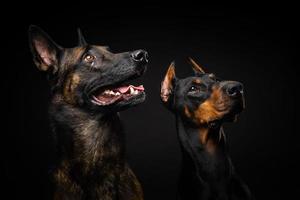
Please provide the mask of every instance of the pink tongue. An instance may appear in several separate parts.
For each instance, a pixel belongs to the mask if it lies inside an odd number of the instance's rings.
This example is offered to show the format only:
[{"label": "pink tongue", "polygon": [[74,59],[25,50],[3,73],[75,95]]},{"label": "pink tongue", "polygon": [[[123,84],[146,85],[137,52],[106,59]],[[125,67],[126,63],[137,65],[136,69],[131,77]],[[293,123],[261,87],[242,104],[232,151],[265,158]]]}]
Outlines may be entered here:
[{"label": "pink tongue", "polygon": [[143,85],[137,86],[138,87],[131,85],[127,86],[123,86],[115,89],[116,90],[123,94],[129,91],[130,87],[131,87],[136,90],[140,91],[144,91],[144,89]]}]

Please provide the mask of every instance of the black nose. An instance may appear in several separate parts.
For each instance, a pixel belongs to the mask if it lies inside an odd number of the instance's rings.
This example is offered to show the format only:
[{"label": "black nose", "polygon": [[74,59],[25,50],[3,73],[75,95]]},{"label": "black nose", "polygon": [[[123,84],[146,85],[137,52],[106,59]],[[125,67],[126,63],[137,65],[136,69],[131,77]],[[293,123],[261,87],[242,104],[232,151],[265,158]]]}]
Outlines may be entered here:
[{"label": "black nose", "polygon": [[149,57],[147,52],[143,50],[137,50],[131,53],[131,55],[132,59],[137,62],[142,62],[140,63],[144,62],[142,63],[148,63],[148,59]]},{"label": "black nose", "polygon": [[232,81],[230,82],[226,85],[226,91],[228,95],[234,97],[242,94],[243,92],[243,85],[241,83]]}]

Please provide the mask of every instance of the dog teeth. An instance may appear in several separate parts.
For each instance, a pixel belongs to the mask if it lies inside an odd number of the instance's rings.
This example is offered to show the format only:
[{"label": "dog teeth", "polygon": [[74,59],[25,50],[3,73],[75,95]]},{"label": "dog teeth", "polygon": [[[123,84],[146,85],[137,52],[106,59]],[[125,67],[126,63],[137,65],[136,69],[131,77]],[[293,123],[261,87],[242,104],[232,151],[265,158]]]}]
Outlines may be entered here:
[{"label": "dog teeth", "polygon": [[119,92],[115,92],[111,90],[106,90],[105,89],[104,94],[118,96],[122,94]]},{"label": "dog teeth", "polygon": [[134,90],[131,86],[130,89],[130,94],[134,94]]},{"label": "dog teeth", "polygon": [[130,87],[130,94],[132,95],[136,95],[140,92],[139,91],[134,89],[135,88]]},{"label": "dog teeth", "polygon": [[[106,90],[105,89],[104,94],[108,95],[119,96],[121,95],[121,93],[117,91],[115,92],[111,90]],[[129,90],[129,94],[134,95],[140,94],[139,93],[139,91],[134,89],[135,88],[130,87]]]}]

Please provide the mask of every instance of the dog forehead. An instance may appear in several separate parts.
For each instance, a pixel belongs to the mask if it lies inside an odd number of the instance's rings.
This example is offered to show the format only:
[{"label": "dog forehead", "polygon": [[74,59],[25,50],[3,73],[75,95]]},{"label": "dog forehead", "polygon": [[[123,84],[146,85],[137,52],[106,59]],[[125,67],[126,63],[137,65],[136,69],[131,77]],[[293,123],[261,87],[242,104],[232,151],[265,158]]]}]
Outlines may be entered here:
[{"label": "dog forehead", "polygon": [[202,83],[208,85],[213,83],[216,82],[216,78],[214,74],[210,73],[205,73],[207,74],[203,74],[199,76],[198,77],[200,81],[195,81],[195,83],[199,83],[197,82]]},{"label": "dog forehead", "polygon": [[71,48],[65,49],[65,53],[68,57],[72,56],[70,57],[80,57],[84,52],[86,48],[84,47],[73,47],[75,48]]},{"label": "dog forehead", "polygon": [[190,87],[190,85],[191,85],[193,81],[196,77],[188,77],[181,79],[177,79],[175,86],[176,84],[176,90],[179,92],[183,90],[187,90],[184,88]]},{"label": "dog forehead", "polygon": [[190,76],[192,77],[188,77],[181,79],[179,79],[178,84],[182,86],[184,86],[189,85],[193,83],[198,84],[202,83],[204,81],[202,77],[194,76]]},{"label": "dog forehead", "polygon": [[107,46],[96,45],[92,45],[91,47],[91,51],[92,50],[98,53],[103,54],[107,54],[112,53],[108,51],[109,47]]},{"label": "dog forehead", "polygon": [[209,74],[201,74],[203,75],[196,76],[192,76],[181,79],[179,79],[176,81],[176,85],[177,91],[184,91],[192,85],[196,85],[203,84],[209,86],[215,85],[213,84],[217,82],[209,76],[211,75]]},{"label": "dog forehead", "polygon": [[109,60],[114,59],[112,58],[116,55],[114,54],[113,53],[109,51],[109,47],[105,46],[95,45],[91,45],[89,48],[89,52],[93,54],[95,56],[99,58],[104,57]]},{"label": "dog forehead", "polygon": [[77,62],[82,56],[85,51],[85,47],[76,47],[72,48],[68,48],[64,50],[62,61],[62,65],[67,66]]}]

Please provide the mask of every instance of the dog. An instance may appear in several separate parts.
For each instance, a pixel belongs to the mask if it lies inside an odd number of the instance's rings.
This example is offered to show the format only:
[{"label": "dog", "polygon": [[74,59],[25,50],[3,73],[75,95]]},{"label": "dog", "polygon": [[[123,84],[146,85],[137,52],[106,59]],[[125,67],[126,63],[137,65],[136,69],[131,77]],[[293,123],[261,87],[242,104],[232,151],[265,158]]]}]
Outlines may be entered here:
[{"label": "dog", "polygon": [[243,85],[235,81],[222,81],[213,74],[205,73],[202,67],[190,58],[190,63],[195,73],[194,76],[181,79],[177,78],[175,74],[175,65],[173,62],[169,67],[161,85],[161,98],[163,105],[175,115],[176,121],[177,132],[183,155],[181,172],[178,189],[178,198],[184,200],[249,200],[253,198],[248,188],[238,176],[235,172],[227,150],[226,139],[221,125],[225,122],[235,121],[239,113],[244,109],[244,104]]},{"label": "dog", "polygon": [[80,30],[78,30],[79,40],[78,45],[73,48],[64,48],[55,43],[46,33],[37,26],[31,25],[29,29],[29,43],[34,62],[39,70],[46,72],[48,76],[51,89],[49,113],[52,130],[57,145],[57,160],[52,174],[54,186],[53,200],[94,200],[98,199],[105,200],[143,200],[143,194],[141,185],[125,160],[125,153],[124,134],[118,112],[142,103],[145,99],[145,93],[143,85],[135,86],[129,82],[141,76],[145,73],[148,60],[148,53],[143,50],[113,54],[106,46],[89,45],[85,40]]}]

